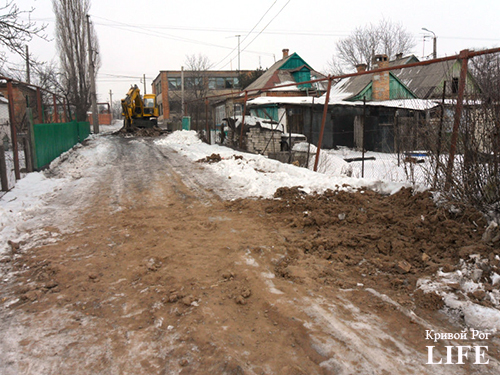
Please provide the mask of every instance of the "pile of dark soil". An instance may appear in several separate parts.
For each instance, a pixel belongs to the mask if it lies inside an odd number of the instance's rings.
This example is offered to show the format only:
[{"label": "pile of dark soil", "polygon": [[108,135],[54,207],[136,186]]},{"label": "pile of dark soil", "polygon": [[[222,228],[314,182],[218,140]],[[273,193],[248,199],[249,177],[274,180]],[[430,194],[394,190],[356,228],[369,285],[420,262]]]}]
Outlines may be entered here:
[{"label": "pile of dark soil", "polygon": [[[500,254],[499,248],[483,242],[481,238],[487,223],[482,214],[470,208],[455,206],[452,211],[449,206],[437,207],[430,193],[415,193],[410,189],[403,189],[394,195],[386,196],[367,190],[355,192],[327,191],[322,194],[307,195],[296,188],[278,188],[274,199],[262,200],[255,202],[275,224],[281,223],[281,233],[287,238],[288,256],[279,261],[275,269],[275,275],[298,282],[305,282],[309,279],[328,285],[334,285],[344,288],[352,288],[359,284],[370,287],[401,292],[402,298],[395,298],[402,303],[414,291],[419,278],[433,275],[440,269],[449,272],[456,270],[461,259],[468,259],[469,255],[477,254],[489,260],[492,267],[500,267],[494,255]],[[232,203],[244,209],[254,204],[246,201]]]},{"label": "pile of dark soil", "polygon": [[208,164],[220,162],[222,159],[222,157],[218,154],[213,153],[211,155],[199,160],[197,160],[197,162],[202,163],[210,163]]},{"label": "pile of dark soil", "polygon": [[116,134],[123,136],[149,137],[157,137],[162,135],[166,133],[167,131],[158,127],[148,128],[139,128],[135,127],[128,129],[124,127],[119,130]]}]

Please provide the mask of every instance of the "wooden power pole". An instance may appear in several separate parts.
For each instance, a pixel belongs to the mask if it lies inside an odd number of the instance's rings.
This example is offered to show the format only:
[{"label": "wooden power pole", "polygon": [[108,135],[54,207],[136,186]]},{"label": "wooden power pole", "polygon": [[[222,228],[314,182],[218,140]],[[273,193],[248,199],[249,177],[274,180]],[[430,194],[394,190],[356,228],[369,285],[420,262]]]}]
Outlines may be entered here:
[{"label": "wooden power pole", "polygon": [[91,16],[87,15],[87,33],[89,49],[89,67],[91,86],[91,99],[92,113],[93,129],[95,134],[99,134],[99,125],[97,103],[96,89],[95,78],[95,72],[93,58],[93,53],[91,40],[90,27],[90,17]]}]

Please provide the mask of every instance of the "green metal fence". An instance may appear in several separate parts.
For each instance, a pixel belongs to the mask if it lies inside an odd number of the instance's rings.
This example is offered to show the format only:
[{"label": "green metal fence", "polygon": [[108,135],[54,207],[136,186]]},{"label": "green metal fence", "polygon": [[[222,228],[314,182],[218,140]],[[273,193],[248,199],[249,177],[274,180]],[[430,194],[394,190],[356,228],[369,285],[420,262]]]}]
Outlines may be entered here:
[{"label": "green metal fence", "polygon": [[90,135],[90,122],[74,122],[63,123],[43,124],[34,124],[33,128],[35,159],[34,165],[37,170],[47,165],[56,158],[73,147],[73,146],[82,141]]}]

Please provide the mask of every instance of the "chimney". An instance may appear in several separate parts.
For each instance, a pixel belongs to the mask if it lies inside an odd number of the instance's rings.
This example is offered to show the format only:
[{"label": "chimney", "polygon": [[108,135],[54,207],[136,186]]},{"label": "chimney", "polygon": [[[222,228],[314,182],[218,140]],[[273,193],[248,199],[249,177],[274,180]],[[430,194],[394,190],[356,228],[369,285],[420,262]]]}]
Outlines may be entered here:
[{"label": "chimney", "polygon": [[363,72],[365,72],[367,67],[367,64],[361,63],[363,64],[359,64],[355,66],[357,70],[358,73]]},{"label": "chimney", "polygon": [[289,49],[283,49],[282,51],[283,55],[283,59],[287,58],[289,55]]},{"label": "chimney", "polygon": [[[390,76],[389,71],[378,73],[374,73],[372,80],[372,100],[377,101],[390,100]],[[381,69],[389,67],[388,56],[384,54],[374,55],[373,68],[374,70]]]}]

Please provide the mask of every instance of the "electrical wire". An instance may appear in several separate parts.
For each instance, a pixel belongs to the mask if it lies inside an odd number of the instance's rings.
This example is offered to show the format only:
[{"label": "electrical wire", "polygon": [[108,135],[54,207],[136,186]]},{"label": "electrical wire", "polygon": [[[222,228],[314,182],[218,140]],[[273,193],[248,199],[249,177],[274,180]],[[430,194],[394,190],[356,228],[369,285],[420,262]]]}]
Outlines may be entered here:
[{"label": "electrical wire", "polygon": [[[92,15],[93,18],[116,23],[117,25],[103,23],[94,21],[95,25],[114,28],[146,35],[159,37],[161,38],[184,42],[207,46],[211,46],[219,48],[228,49],[232,49],[232,47],[229,47],[212,43],[207,43],[206,41],[202,41],[188,38],[174,36],[174,35],[157,32],[152,32],[147,28],[135,25],[128,24],[117,21],[113,21],[102,17]],[[254,54],[265,55],[273,55],[268,53],[256,51],[246,51]],[[135,29],[139,29],[134,31],[130,30],[130,28]]]},{"label": "electrical wire", "polygon": [[[276,4],[277,0],[275,0],[259,20],[254,26],[246,35],[243,40],[244,41],[239,42],[238,46],[235,48],[227,55],[217,63],[213,65],[217,66],[220,64],[233,53],[234,53],[237,48],[242,44],[255,29],[260,23],[263,19],[274,6]],[[232,61],[232,60],[233,59],[229,60]]]},{"label": "electrical wire", "polygon": [[[241,48],[241,52],[245,51],[264,31],[279,15],[291,1],[292,0],[288,0],[285,4],[279,11],[264,27],[242,50]],[[222,67],[223,68],[229,64],[229,61],[227,64]]]}]

